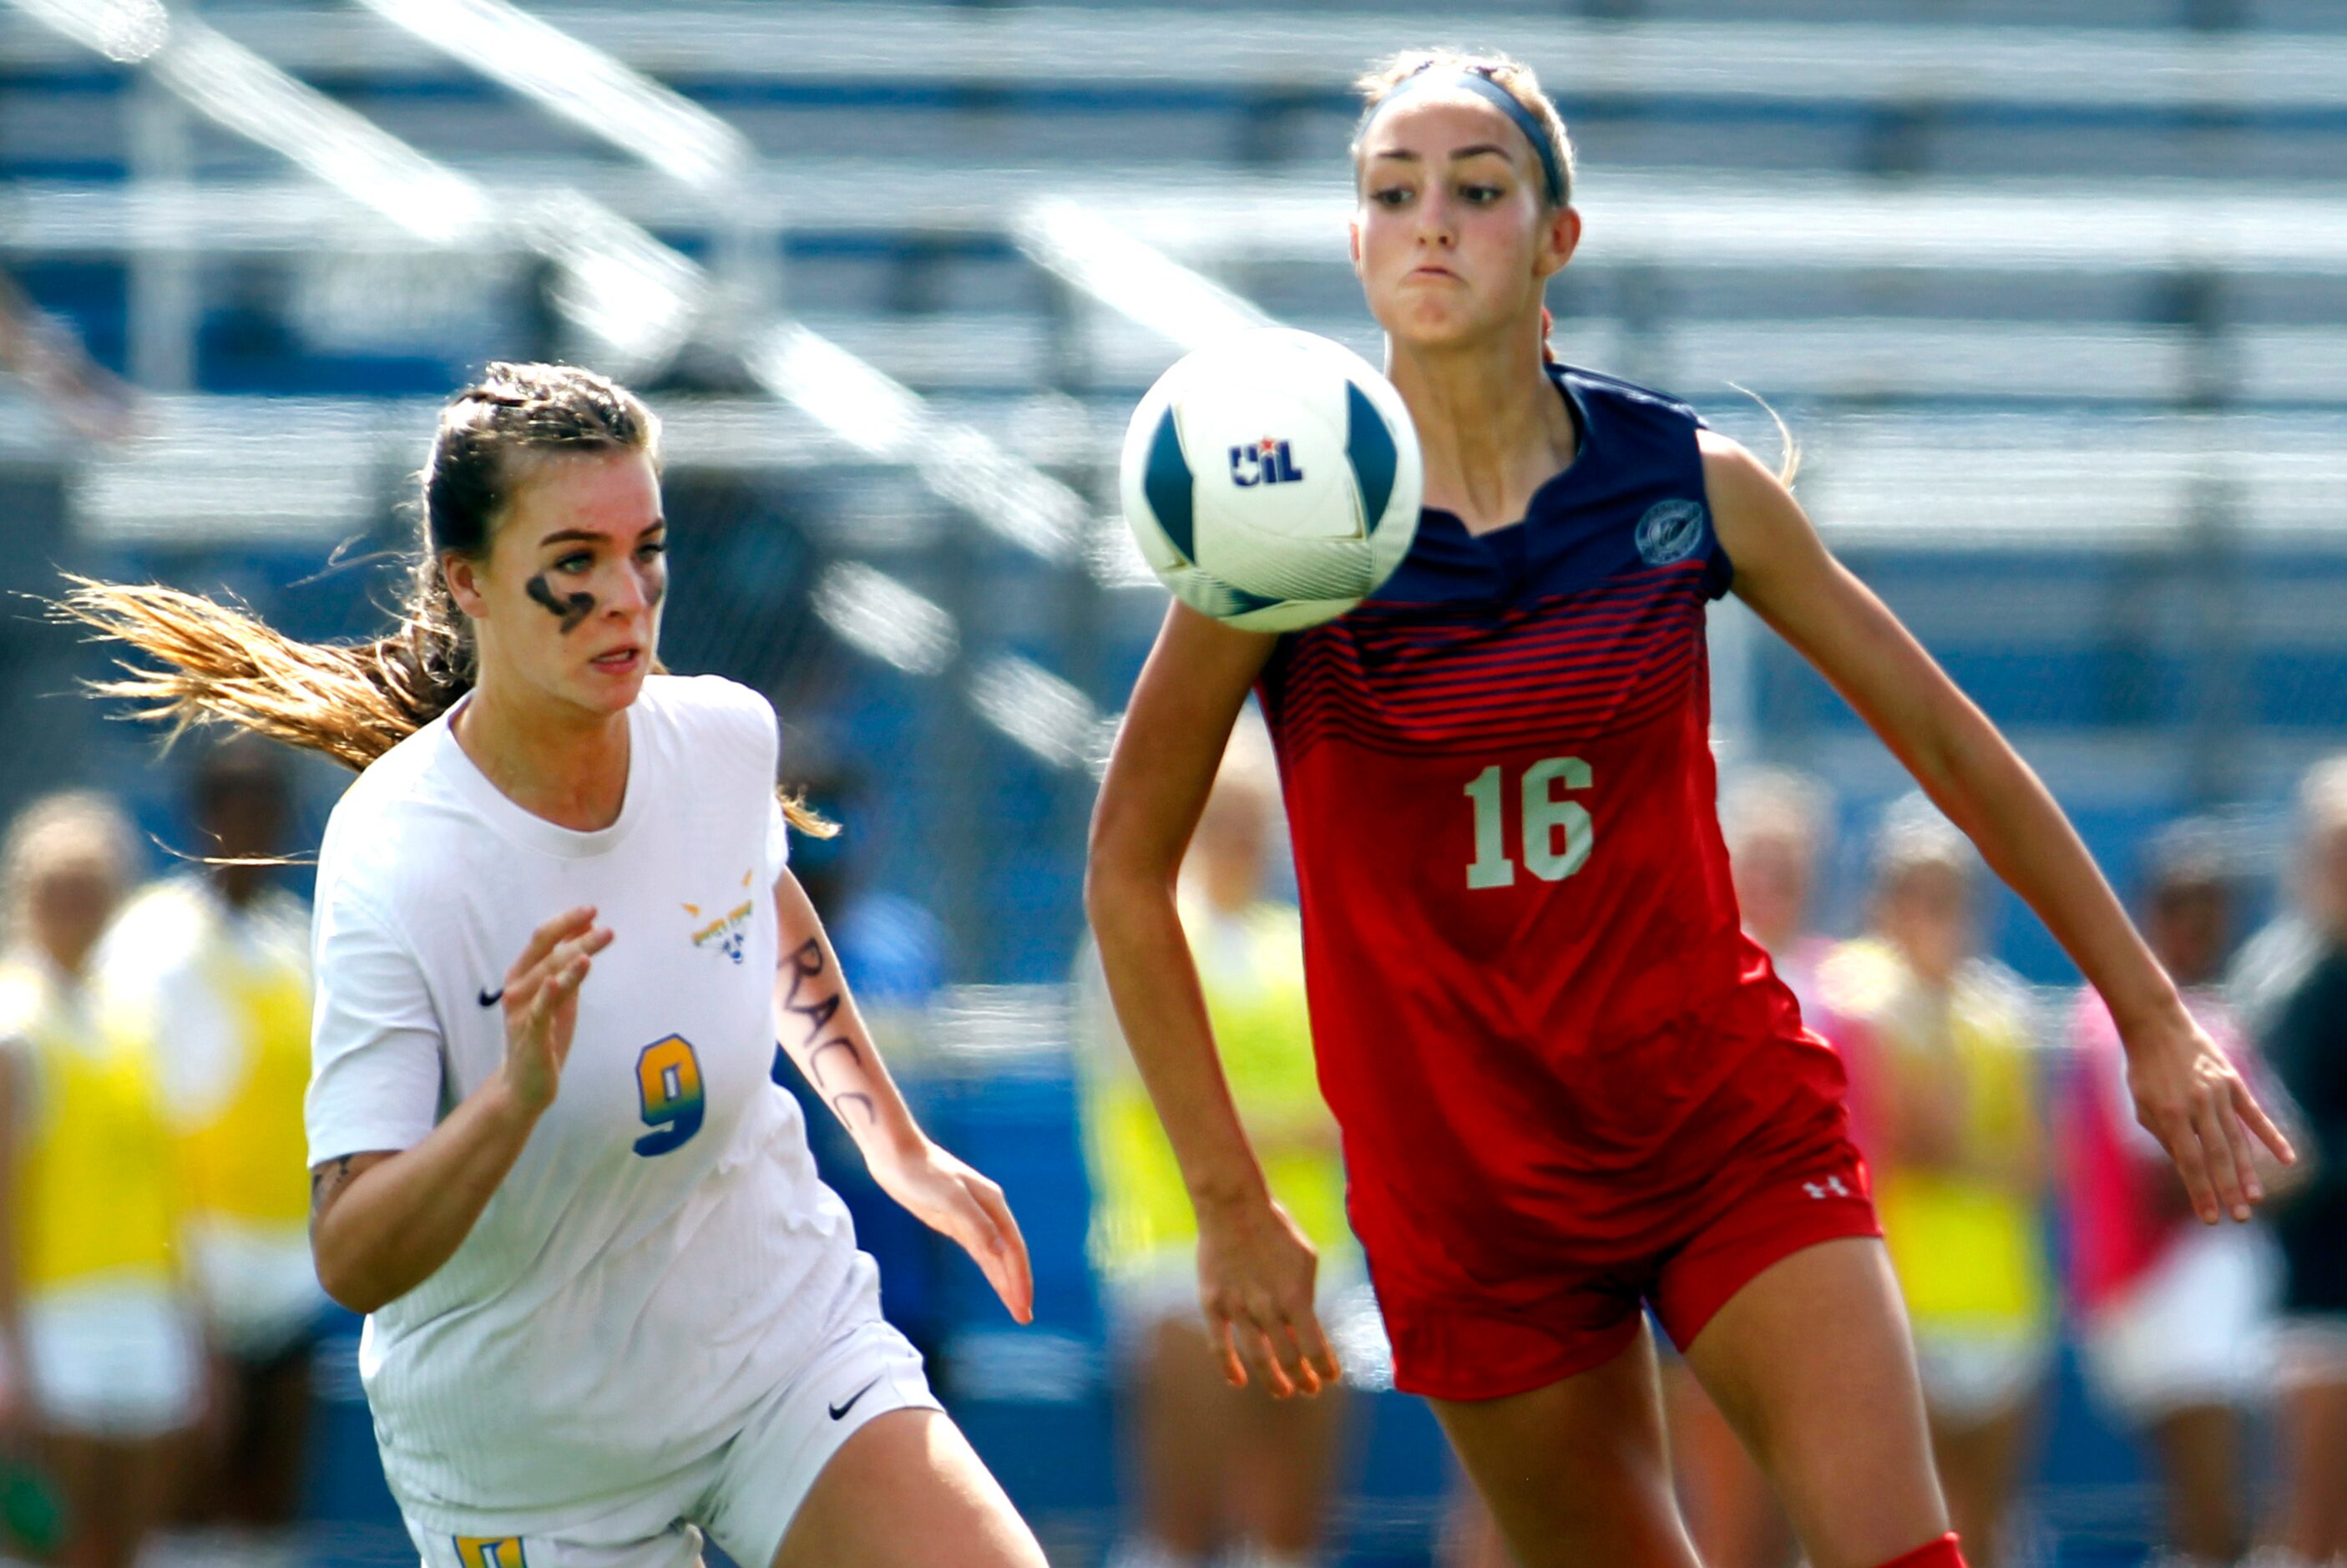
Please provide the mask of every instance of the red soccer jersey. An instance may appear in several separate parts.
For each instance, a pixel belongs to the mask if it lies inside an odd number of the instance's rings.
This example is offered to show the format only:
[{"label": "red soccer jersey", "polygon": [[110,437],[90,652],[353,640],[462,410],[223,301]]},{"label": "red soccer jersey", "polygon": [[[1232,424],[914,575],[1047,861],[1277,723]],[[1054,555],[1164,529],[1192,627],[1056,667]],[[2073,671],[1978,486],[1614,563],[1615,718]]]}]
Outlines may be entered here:
[{"label": "red soccer jersey", "polygon": [[1310,1002],[1323,1090],[1344,1131],[1352,1214],[1381,1285],[1418,1296],[1657,1255],[1737,1199],[1729,1156],[1758,1160],[1841,1126],[1842,1069],[1740,926],[1717,817],[1708,722],[1705,606],[1727,589],[1731,569],[1711,530],[1692,409],[1619,381],[1559,366],[1553,372],[1580,429],[1576,460],[1536,492],[1522,523],[1474,538],[1449,513],[1429,510],[1405,564],[1375,598],[1341,620],[1282,639],[1258,686],[1279,755],[1300,886]]}]

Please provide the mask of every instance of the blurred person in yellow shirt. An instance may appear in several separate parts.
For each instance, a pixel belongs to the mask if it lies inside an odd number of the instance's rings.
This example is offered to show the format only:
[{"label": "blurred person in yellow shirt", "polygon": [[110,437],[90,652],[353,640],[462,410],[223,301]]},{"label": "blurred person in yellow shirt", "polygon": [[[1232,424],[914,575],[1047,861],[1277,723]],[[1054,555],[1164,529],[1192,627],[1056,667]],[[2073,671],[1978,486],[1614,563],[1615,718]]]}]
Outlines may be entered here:
[{"label": "blurred person in yellow shirt", "polygon": [[302,1102],[310,1068],[309,907],[278,884],[270,860],[282,850],[290,812],[290,781],[282,753],[271,743],[242,736],[207,751],[193,771],[190,804],[203,863],[148,886],[128,904],[100,947],[97,968],[116,1005],[138,1010],[158,1050],[158,1071],[181,1188],[189,1261],[210,1349],[212,1400],[176,1512],[179,1522],[206,1528],[218,1552],[245,1568],[288,1563],[311,1399],[311,1355],[325,1302],[314,1273],[307,1230],[309,1198]]},{"label": "blurred person in yellow shirt", "polygon": [[175,1180],[150,1042],[95,980],[91,957],[127,886],[135,847],[128,821],[102,796],[72,792],[38,800],[15,822],[0,852],[0,903],[7,926],[0,959],[0,1330],[7,1372],[0,1410],[11,1433],[32,1437],[66,1503],[65,1563],[72,1568],[130,1568],[161,1512],[178,1440],[197,1416],[201,1391],[200,1350],[178,1271]]},{"label": "blurred person in yellow shirt", "polygon": [[2028,1457],[2034,1415],[2052,1353],[2055,1311],[2043,1212],[2049,1152],[2040,1116],[2030,999],[2019,978],[1977,952],[1977,855],[1963,834],[1921,794],[1909,794],[1887,809],[1873,850],[1871,932],[1830,952],[1818,974],[1827,1034],[1842,1050],[1851,1079],[1850,1100],[1855,1137],[1872,1165],[1875,1201],[1909,1311],[1937,1462],[1952,1522],[1975,1568],[1996,1568],[2009,1506]]},{"label": "blurred person in yellow shirt", "polygon": [[[1088,946],[1077,975],[1081,1112],[1093,1196],[1090,1252],[1101,1276],[1143,1492],[1142,1522],[1111,1553],[1110,1568],[1198,1568],[1211,1561],[1250,1568],[1279,1568],[1317,1561],[1341,1444],[1344,1404],[1335,1389],[1312,1400],[1275,1401],[1260,1385],[1230,1389],[1198,1306],[1194,1216],[1177,1163],[1111,1011],[1096,954]],[[1318,1091],[1307,1009],[1298,911],[1266,896],[1279,813],[1276,771],[1261,726],[1245,723],[1235,732],[1184,861],[1178,901],[1224,1069],[1271,1192],[1316,1246],[1323,1321],[1342,1321],[1337,1299],[1362,1276],[1344,1211],[1344,1179],[1336,1126]]]}]

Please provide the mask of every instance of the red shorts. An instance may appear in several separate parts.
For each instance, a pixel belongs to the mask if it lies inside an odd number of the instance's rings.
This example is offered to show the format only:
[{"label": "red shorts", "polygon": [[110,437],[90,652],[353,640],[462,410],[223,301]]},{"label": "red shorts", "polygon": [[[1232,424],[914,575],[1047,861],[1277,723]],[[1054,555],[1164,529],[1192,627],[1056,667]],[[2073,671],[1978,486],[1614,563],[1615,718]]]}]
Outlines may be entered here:
[{"label": "red shorts", "polygon": [[[1792,1151],[1776,1151],[1758,1170],[1744,1169],[1731,1157],[1706,1189],[1742,1194],[1724,1206],[1707,1204],[1680,1235],[1659,1250],[1592,1267],[1563,1269],[1537,1280],[1510,1281],[1505,1300],[1466,1289],[1415,1299],[1399,1296],[1378,1280],[1378,1300],[1393,1350],[1396,1386],[1404,1391],[1441,1399],[1477,1400],[1526,1392],[1604,1364],[1629,1346],[1638,1332],[1641,1309],[1649,1307],[1675,1344],[1684,1348],[1745,1284],[1786,1256],[1830,1239],[1881,1236],[1867,1165],[1854,1145],[1837,1129]],[[1375,1280],[1378,1263],[1373,1251],[1368,1260]]]}]

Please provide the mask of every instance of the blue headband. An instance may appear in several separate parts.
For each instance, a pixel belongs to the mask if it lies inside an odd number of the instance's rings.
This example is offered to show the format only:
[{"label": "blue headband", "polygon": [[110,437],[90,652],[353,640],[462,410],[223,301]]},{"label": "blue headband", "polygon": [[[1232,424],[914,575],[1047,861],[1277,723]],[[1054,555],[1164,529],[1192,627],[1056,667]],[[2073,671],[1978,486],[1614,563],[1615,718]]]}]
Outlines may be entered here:
[{"label": "blue headband", "polygon": [[1560,207],[1566,201],[1565,185],[1549,132],[1539,118],[1504,87],[1482,73],[1471,70],[1428,67],[1407,77],[1372,108],[1362,127],[1362,137],[1381,114],[1401,97],[1429,88],[1462,89],[1482,98],[1505,114],[1525,137],[1539,159],[1550,200]]}]

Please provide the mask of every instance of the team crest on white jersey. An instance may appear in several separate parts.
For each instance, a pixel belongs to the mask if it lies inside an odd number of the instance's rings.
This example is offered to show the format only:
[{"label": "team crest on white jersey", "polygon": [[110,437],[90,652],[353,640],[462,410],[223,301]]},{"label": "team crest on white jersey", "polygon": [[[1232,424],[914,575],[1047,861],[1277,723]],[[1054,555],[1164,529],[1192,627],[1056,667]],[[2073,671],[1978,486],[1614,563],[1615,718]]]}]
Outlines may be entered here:
[{"label": "team crest on white jersey", "polygon": [[1643,560],[1649,566],[1659,567],[1676,563],[1692,557],[1703,543],[1707,518],[1702,502],[1682,498],[1671,498],[1655,503],[1644,513],[1635,529],[1635,543]]},{"label": "team crest on white jersey", "polygon": [[[696,948],[713,948],[723,952],[737,965],[743,962],[748,928],[755,902],[745,898],[735,907],[692,931],[691,939]],[[682,906],[688,915],[697,920],[702,917],[702,907],[686,902]],[[753,869],[744,871],[741,886],[747,890],[755,873]]]}]

